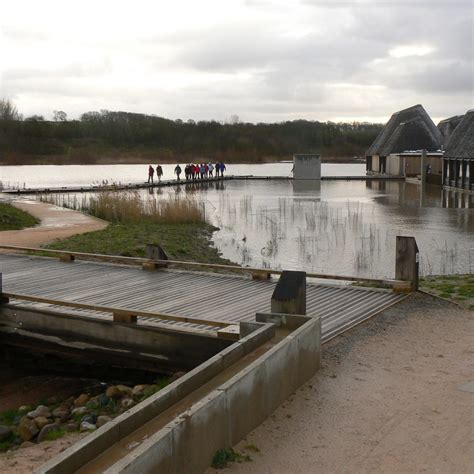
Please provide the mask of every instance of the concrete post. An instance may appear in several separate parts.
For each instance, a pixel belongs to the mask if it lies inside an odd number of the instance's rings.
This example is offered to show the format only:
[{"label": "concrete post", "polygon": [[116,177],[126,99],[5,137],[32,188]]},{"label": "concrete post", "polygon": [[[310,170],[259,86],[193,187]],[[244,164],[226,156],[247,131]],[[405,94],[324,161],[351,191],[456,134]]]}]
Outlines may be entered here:
[{"label": "concrete post", "polygon": [[283,271],[273,293],[271,300],[271,312],[276,313],[291,314],[306,315],[306,272],[290,271]]},{"label": "concrete post", "polygon": [[[148,259],[153,260],[169,260],[167,255],[160,245],[154,244],[146,244],[146,255]],[[151,262],[143,263],[142,268],[145,270],[154,270],[160,268],[167,268],[167,265],[158,263]]]},{"label": "concrete post", "polygon": [[3,296],[2,276],[2,273],[0,273],[0,304],[5,304],[9,302],[9,300],[8,298]]},{"label": "concrete post", "polygon": [[411,281],[411,291],[418,291],[419,260],[419,252],[416,241],[414,237],[400,236],[396,236],[396,259],[395,278],[398,280]]}]

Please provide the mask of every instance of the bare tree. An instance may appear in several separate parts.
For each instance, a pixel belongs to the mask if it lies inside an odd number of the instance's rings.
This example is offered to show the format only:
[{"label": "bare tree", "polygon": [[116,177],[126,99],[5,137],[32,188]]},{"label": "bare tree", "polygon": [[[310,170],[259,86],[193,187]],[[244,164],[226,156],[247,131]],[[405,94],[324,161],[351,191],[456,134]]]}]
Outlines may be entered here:
[{"label": "bare tree", "polygon": [[15,105],[8,99],[0,99],[0,120],[21,120],[22,118],[21,114],[19,114],[17,109]]},{"label": "bare tree", "polygon": [[54,110],[53,113],[53,120],[56,122],[66,122],[67,120],[67,113],[63,111],[59,110]]}]

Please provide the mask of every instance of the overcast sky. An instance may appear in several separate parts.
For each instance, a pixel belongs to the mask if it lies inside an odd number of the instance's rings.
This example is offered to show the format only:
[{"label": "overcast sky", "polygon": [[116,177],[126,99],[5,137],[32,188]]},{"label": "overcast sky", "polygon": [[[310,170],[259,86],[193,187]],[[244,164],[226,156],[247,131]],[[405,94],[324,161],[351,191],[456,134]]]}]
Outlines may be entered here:
[{"label": "overcast sky", "polygon": [[358,1],[274,0],[148,0],[82,0],[78,2],[42,0],[4,0],[0,15],[0,98],[11,98],[24,115],[41,114],[50,119],[53,110],[64,110],[72,119],[87,111],[105,109],[141,112],[177,119],[227,119],[234,114],[248,122],[270,122],[298,119],[345,121],[362,120],[384,122],[395,111],[421,102],[435,121],[474,108],[473,42],[474,18],[474,0],[362,0]]}]

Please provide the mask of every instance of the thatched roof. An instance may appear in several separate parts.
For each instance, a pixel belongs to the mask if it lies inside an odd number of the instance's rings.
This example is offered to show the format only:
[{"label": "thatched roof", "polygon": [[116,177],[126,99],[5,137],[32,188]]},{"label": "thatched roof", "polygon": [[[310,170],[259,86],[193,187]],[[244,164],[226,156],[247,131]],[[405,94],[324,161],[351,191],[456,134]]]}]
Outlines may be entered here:
[{"label": "thatched roof", "polygon": [[461,158],[465,159],[468,158],[474,160],[474,109],[467,112],[453,132],[445,148],[445,157],[452,158]]},{"label": "thatched roof", "polygon": [[437,127],[440,131],[442,136],[442,145],[446,145],[450,137],[454,130],[461,121],[464,115],[458,115],[443,120],[438,123]]},{"label": "thatched roof", "polygon": [[441,134],[421,104],[419,104],[393,114],[390,119],[369,148],[365,154],[369,156],[377,154],[381,156],[387,156],[392,153],[397,153],[409,150],[417,150],[423,148],[430,151],[438,150],[441,145]]}]

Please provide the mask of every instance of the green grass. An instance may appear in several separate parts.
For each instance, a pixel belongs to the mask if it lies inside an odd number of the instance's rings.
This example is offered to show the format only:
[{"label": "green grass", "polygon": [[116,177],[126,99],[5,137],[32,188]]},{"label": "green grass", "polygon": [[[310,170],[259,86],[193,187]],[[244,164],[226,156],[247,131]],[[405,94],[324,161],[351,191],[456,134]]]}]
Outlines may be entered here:
[{"label": "green grass", "polygon": [[210,246],[210,239],[215,228],[207,223],[185,224],[169,224],[146,222],[141,223],[117,224],[112,223],[104,230],[77,235],[51,244],[46,248],[61,250],[136,257],[146,257],[146,243],[158,244],[164,249],[170,259],[194,261],[206,263],[216,263],[231,264],[231,262],[220,257],[217,249]]},{"label": "green grass", "polygon": [[39,222],[34,217],[27,213],[16,208],[9,204],[5,203],[0,203],[0,231],[11,230],[18,230],[36,225]]},{"label": "green grass", "polygon": [[66,434],[66,431],[64,429],[60,428],[59,429],[53,430],[46,434],[45,439],[45,440],[52,441],[53,441],[62,437]]},{"label": "green grass", "polygon": [[244,461],[251,461],[250,456],[242,454],[238,452],[231,448],[226,448],[220,450],[216,452],[213,458],[211,465],[213,468],[220,469],[227,467],[229,463],[238,462],[240,463]]},{"label": "green grass", "polygon": [[14,424],[15,419],[24,415],[24,413],[21,413],[17,410],[7,410],[5,411],[0,413],[0,424],[4,425],[11,426]]},{"label": "green grass", "polygon": [[420,279],[420,289],[424,290],[441,297],[455,302],[471,310],[474,309],[474,274],[467,274],[465,275],[445,275],[424,277]]},{"label": "green grass", "polygon": [[11,434],[10,436],[1,442],[0,443],[0,453],[8,451],[8,450],[17,445],[20,444],[20,440],[18,436],[14,434]]}]

